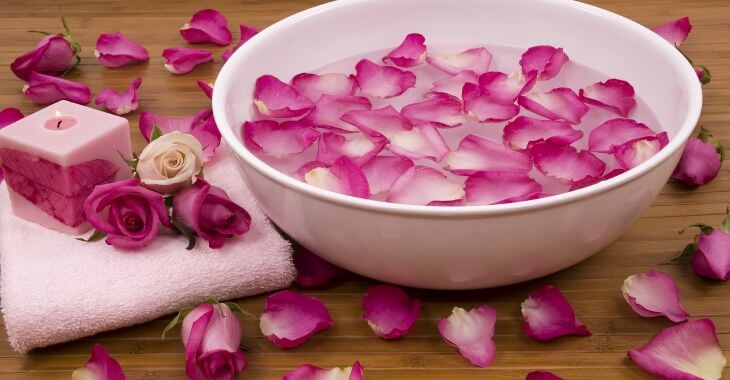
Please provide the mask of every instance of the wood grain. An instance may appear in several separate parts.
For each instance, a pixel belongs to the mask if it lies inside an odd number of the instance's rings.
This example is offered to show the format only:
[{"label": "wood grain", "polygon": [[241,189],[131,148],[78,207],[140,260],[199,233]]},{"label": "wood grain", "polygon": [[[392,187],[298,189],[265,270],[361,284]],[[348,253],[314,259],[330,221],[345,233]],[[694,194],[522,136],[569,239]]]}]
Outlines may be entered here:
[{"label": "wood grain", "polygon": [[[726,165],[714,182],[693,192],[670,182],[654,204],[626,234],[605,250],[575,267],[529,283],[496,289],[458,292],[411,291],[423,301],[423,315],[408,338],[388,343],[377,339],[359,318],[361,297],[371,281],[354,276],[328,290],[305,292],[322,298],[329,306],[337,325],[301,347],[286,351],[278,350],[262,337],[254,317],[242,320],[249,367],[240,378],[257,379],[276,379],[304,362],[327,367],[348,365],[357,359],[365,366],[367,379],[522,379],[529,370],[544,369],[553,371],[568,379],[637,379],[648,378],[626,358],[627,349],[640,346],[670,322],[660,319],[644,319],[635,315],[623,301],[619,288],[625,276],[652,268],[667,271],[679,284],[685,305],[695,317],[711,317],[717,326],[720,342],[726,353],[730,352],[730,285],[705,282],[693,275],[687,266],[659,264],[678,253],[689,238],[677,234],[678,229],[697,221],[718,224],[730,199],[730,166]],[[219,58],[224,48],[204,46],[215,53],[216,63],[201,66],[186,76],[173,76],[163,69],[162,50],[167,47],[185,45],[176,31],[197,10],[205,6],[215,7],[227,16],[234,28],[240,22],[261,28],[320,1],[209,1],[178,1],[4,0],[0,2],[0,104],[30,113],[40,108],[26,101],[20,93],[22,83],[8,69],[12,59],[36,44],[39,35],[24,32],[28,29],[61,30],[56,4],[62,8],[77,40],[83,45],[82,64],[70,77],[89,84],[94,92],[108,86],[125,89],[136,75],[144,77],[140,95],[141,109],[172,115],[191,115],[209,103],[194,83],[198,79],[212,82],[223,63]],[[0,329],[0,379],[68,379],[71,370],[84,364],[93,342],[103,343],[125,368],[128,379],[183,379],[183,346],[176,335],[161,340],[160,333],[169,317],[148,323],[21,355],[11,350],[4,329]],[[598,0],[590,2],[650,26],[686,15],[690,16],[695,28],[683,48],[688,55],[711,69],[714,81],[705,88],[705,103],[701,122],[729,147],[730,141],[730,2],[723,0]],[[519,305],[529,291],[543,284],[555,284],[564,290],[582,320],[594,334],[590,337],[561,339],[550,343],[536,343],[522,334]],[[438,319],[448,314],[453,306],[471,307],[489,303],[499,311],[496,333],[497,355],[492,367],[483,370],[471,366],[441,340],[436,329]],[[120,30],[149,49],[151,59],[147,64],[112,70],[101,67],[92,55],[97,34]],[[264,295],[240,300],[241,307],[258,314],[263,307]],[[137,128],[139,110],[129,117],[135,146],[139,149],[143,143]],[[723,375],[730,378],[730,368]]]}]

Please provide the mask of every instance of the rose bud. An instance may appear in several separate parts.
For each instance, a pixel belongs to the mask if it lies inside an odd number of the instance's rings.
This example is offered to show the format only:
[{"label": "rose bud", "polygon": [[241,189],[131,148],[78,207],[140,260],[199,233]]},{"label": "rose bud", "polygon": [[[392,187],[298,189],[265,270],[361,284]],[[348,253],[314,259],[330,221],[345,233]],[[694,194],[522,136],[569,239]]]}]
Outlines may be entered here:
[{"label": "rose bud", "polygon": [[718,229],[702,223],[697,223],[690,226],[699,228],[701,233],[694,237],[693,241],[686,246],[681,255],[673,259],[674,261],[691,256],[691,265],[693,270],[697,275],[711,280],[726,281],[730,278],[730,207],[728,207],[725,218]]},{"label": "rose bud", "polygon": [[143,186],[163,194],[172,194],[192,184],[194,178],[202,169],[204,161],[203,149],[199,141],[191,135],[175,131],[163,135],[149,143],[140,154],[136,170]]},{"label": "rose bud", "polygon": [[56,76],[60,75],[72,68],[77,63],[78,57],[78,53],[74,48],[67,38],[60,34],[51,34],[44,37],[35,48],[23,54],[15,59],[11,64],[11,70],[17,77],[23,80],[27,80],[30,73],[33,72]]},{"label": "rose bud", "polygon": [[676,179],[690,186],[700,186],[708,183],[716,177],[720,169],[722,161],[724,158],[724,147],[713,140],[712,135],[708,130],[701,128],[698,138],[690,138],[685,147],[679,162],[672,176]]}]

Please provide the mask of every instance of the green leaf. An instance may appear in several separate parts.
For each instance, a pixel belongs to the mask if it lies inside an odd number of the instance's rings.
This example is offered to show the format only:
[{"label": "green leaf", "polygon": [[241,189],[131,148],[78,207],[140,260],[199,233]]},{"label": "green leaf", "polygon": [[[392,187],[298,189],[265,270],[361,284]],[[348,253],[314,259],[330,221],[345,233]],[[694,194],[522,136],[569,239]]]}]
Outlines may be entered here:
[{"label": "green leaf", "polygon": [[163,198],[165,204],[168,209],[171,209],[173,206],[174,196],[168,196]]},{"label": "green leaf", "polygon": [[720,157],[721,162],[725,160],[726,150],[723,144],[718,142],[716,145],[716,150]]},{"label": "green leaf", "polygon": [[241,315],[249,317],[255,318],[255,316],[241,308],[237,303],[231,302],[227,302],[225,303],[231,310],[236,311],[238,311]]},{"label": "green leaf", "polygon": [[679,255],[668,260],[661,264],[668,264],[680,262],[684,262],[691,258],[697,249],[697,243],[693,242],[686,245],[685,247]]},{"label": "green leaf", "polygon": [[686,230],[694,227],[699,228],[702,234],[708,234],[712,232],[714,228],[710,226],[702,223],[695,223],[679,231],[679,234],[683,234]]},{"label": "green leaf", "polygon": [[723,232],[728,233],[730,234],[730,206],[727,206],[726,216],[722,223],[720,227]]},{"label": "green leaf", "polygon": [[697,138],[704,142],[711,142],[713,138],[713,134],[707,129],[706,128],[701,126]]},{"label": "green leaf", "polygon": [[49,32],[37,30],[27,30],[27,32],[32,33],[37,33],[45,35],[49,35],[54,34]]},{"label": "green leaf", "polygon": [[106,237],[107,235],[106,233],[101,231],[97,229],[96,228],[88,238],[76,238],[77,240],[85,242],[96,242]]},{"label": "green leaf", "polygon": [[711,82],[712,78],[710,71],[705,67],[706,66],[700,65],[695,66],[699,69],[702,74],[702,76],[700,79],[701,84],[704,85],[708,84]]},{"label": "green leaf", "polygon": [[196,243],[196,237],[195,233],[181,222],[171,217],[170,221],[176,231],[188,239],[188,245],[186,248],[187,250],[191,250],[195,247]]},{"label": "green leaf", "polygon": [[165,337],[166,333],[170,331],[172,329],[178,324],[182,322],[182,321],[193,309],[192,307],[188,307],[180,310],[178,314],[170,321],[163,331],[162,336],[163,340]]},{"label": "green leaf", "polygon": [[59,8],[59,12],[61,21],[66,35],[70,35],[71,33],[64,15],[61,10],[60,5]]},{"label": "green leaf", "polygon": [[205,302],[212,305],[217,305],[221,303],[216,299],[211,297]]},{"label": "green leaf", "polygon": [[150,142],[154,141],[160,137],[164,134],[160,128],[155,124],[153,124],[153,127],[150,138]]},{"label": "green leaf", "polygon": [[138,166],[139,161],[138,156],[134,152],[131,159],[126,157],[121,153],[121,152],[117,151],[120,156],[125,162],[132,170],[132,174],[136,174],[137,164]]}]

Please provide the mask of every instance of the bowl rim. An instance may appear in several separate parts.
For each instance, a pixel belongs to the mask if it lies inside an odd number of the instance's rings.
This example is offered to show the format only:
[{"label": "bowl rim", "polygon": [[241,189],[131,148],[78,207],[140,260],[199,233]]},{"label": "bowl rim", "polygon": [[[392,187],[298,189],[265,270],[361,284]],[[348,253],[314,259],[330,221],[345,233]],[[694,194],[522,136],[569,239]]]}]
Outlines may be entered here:
[{"label": "bowl rim", "polygon": [[685,67],[683,75],[678,83],[684,87],[687,92],[689,106],[686,116],[674,138],[658,153],[644,163],[617,176],[583,188],[543,198],[506,204],[453,206],[430,206],[401,204],[354,197],[322,189],[300,181],[272,167],[257,157],[247,149],[233,131],[226,118],[226,101],[224,93],[231,88],[229,77],[235,75],[236,62],[243,60],[251,47],[265,43],[267,36],[275,33],[291,24],[323,12],[338,8],[376,1],[390,1],[388,0],[337,0],[307,9],[285,18],[266,28],[242,45],[226,62],[217,76],[212,99],[213,112],[219,131],[230,149],[250,167],[270,180],[288,189],[322,201],[352,208],[391,214],[450,217],[509,214],[545,209],[582,200],[622,186],[635,180],[651,171],[666,161],[683,147],[694,130],[700,116],[702,104],[702,88],[693,68],[679,51],[661,37],[649,29],[628,18],[592,5],[570,0],[534,0],[560,7],[573,8],[586,12],[593,13],[629,28],[635,33],[643,34],[648,39],[653,39],[661,53],[668,59]]}]

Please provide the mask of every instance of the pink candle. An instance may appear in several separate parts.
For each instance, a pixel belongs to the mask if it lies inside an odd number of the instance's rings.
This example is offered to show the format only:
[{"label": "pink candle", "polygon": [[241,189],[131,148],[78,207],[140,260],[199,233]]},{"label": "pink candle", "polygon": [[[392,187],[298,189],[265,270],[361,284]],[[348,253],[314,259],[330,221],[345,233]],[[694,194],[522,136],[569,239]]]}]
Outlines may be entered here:
[{"label": "pink candle", "polygon": [[121,156],[131,157],[131,147],[128,121],[124,118],[66,101],[60,101],[0,130],[0,163],[4,171],[14,215],[61,232],[78,235],[90,230],[83,211],[83,202],[96,185],[131,177],[131,172]]}]

